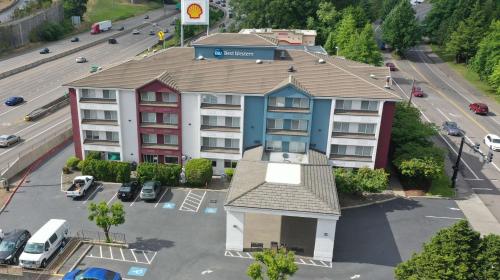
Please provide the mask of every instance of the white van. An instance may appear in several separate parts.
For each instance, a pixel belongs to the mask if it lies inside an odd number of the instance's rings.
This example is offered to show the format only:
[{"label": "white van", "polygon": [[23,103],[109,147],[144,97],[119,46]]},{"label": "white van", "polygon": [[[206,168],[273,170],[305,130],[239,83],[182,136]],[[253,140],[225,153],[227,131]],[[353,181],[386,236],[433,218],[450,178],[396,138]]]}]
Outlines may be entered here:
[{"label": "white van", "polygon": [[43,268],[47,266],[47,262],[58,249],[66,244],[66,240],[69,233],[69,226],[66,220],[58,219],[51,219],[34,234],[28,241],[23,252],[19,258],[19,265],[26,268]]}]

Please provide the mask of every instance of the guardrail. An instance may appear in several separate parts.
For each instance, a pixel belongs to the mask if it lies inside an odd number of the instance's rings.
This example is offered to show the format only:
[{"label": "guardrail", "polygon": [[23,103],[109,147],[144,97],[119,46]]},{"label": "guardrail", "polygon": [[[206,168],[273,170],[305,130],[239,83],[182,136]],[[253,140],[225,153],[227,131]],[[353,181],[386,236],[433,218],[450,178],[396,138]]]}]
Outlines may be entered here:
[{"label": "guardrail", "polygon": [[66,93],[64,95],[49,103],[41,107],[34,110],[26,115],[24,119],[26,121],[33,121],[42,117],[50,113],[52,113],[56,111],[69,104],[69,95],[70,94]]},{"label": "guardrail", "polygon": [[[77,233],[77,237],[83,241],[98,242],[106,242],[106,238],[104,233],[99,231],[92,231],[82,230],[78,232]],[[110,232],[109,235],[112,242],[117,243],[126,243],[125,233],[116,233]]]}]

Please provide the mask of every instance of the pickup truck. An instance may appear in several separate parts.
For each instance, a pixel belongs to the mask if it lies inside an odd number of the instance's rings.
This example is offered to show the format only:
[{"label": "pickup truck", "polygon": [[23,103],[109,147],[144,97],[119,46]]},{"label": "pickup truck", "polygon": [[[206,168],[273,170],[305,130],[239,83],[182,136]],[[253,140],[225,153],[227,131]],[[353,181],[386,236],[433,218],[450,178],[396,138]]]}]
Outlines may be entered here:
[{"label": "pickup truck", "polygon": [[78,176],[74,178],[73,182],[69,188],[65,191],[67,197],[72,197],[74,198],[84,196],[87,190],[94,184],[94,180],[93,176]]}]

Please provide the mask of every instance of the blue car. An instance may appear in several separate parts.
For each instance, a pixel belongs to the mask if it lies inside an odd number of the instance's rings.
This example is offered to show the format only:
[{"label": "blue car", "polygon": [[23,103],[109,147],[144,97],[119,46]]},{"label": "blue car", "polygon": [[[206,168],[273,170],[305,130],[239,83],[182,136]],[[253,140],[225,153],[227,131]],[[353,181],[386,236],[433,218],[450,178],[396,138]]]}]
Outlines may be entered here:
[{"label": "blue car", "polygon": [[118,273],[102,268],[90,267],[83,270],[79,269],[76,269],[68,273],[64,276],[62,280],[83,280],[87,279],[98,280],[122,280],[121,275]]},{"label": "blue car", "polygon": [[6,105],[9,106],[14,106],[23,102],[24,102],[24,99],[21,97],[13,96],[15,97],[9,97],[5,102]]}]

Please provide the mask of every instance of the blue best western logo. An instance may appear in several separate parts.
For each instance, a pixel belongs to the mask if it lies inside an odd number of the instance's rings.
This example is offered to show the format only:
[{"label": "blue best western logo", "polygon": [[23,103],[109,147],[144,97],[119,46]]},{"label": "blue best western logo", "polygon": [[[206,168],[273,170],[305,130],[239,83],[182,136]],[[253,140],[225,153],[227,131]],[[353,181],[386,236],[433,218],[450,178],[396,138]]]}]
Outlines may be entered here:
[{"label": "blue best western logo", "polygon": [[221,49],[215,49],[214,52],[214,56],[218,58],[222,58],[224,55],[224,51]]}]

